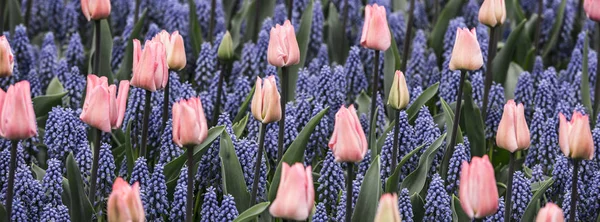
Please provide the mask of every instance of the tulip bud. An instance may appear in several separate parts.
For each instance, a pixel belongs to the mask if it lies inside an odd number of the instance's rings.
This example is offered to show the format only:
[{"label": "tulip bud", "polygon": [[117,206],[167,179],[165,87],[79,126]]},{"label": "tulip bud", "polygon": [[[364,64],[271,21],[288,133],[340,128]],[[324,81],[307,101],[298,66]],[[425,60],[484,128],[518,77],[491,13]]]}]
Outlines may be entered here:
[{"label": "tulip bud", "polygon": [[109,17],[111,10],[111,4],[110,0],[81,0],[81,3],[82,11],[87,20],[90,21],[91,19],[96,20],[104,19]]},{"label": "tulip bud", "polygon": [[409,101],[409,97],[410,97],[406,82],[404,75],[401,71],[397,70],[395,73],[387,104],[394,108],[395,109],[399,110],[404,108],[408,105]]},{"label": "tulip bud", "polygon": [[564,221],[564,217],[562,209],[555,204],[551,202],[548,202],[544,207],[539,210],[536,218],[536,222],[562,222]]},{"label": "tulip bud", "polygon": [[471,218],[482,218],[496,213],[498,206],[498,194],[495,177],[494,170],[486,154],[482,157],[473,157],[470,164],[466,161],[463,161],[461,168],[459,189],[460,203],[465,213]]},{"label": "tulip bud", "polygon": [[256,120],[260,121],[265,124],[275,122],[280,120],[282,115],[280,100],[280,94],[279,94],[274,76],[269,76],[264,82],[263,86],[263,80],[258,76],[255,85],[255,91],[252,100],[251,111]]},{"label": "tulip bud", "polygon": [[80,118],[83,122],[104,132],[111,132],[111,128],[114,129],[121,127],[126,109],[129,89],[129,81],[125,80],[121,81],[119,85],[119,93],[117,97],[117,90],[115,84],[108,86],[108,79],[105,77],[99,77],[93,74],[88,74],[87,81],[86,96]]},{"label": "tulip bud", "polygon": [[296,38],[294,28],[291,24],[289,20],[285,20],[283,27],[278,24],[270,30],[270,36],[268,48],[267,53],[267,59],[270,64],[277,67],[282,67],[294,65],[299,63],[300,59],[300,53],[298,44]]},{"label": "tulip bud", "polygon": [[450,70],[466,70],[473,71],[478,69],[483,66],[483,59],[480,47],[478,42],[475,27],[470,31],[466,28],[461,29],[459,27],[457,30],[456,37],[449,65]]},{"label": "tulip bud", "polygon": [[0,36],[0,77],[6,77],[12,75],[14,64],[14,57],[10,46],[8,42],[6,37],[4,35]]},{"label": "tulip bud", "polygon": [[599,22],[600,22],[600,0],[585,0],[584,5],[584,10],[589,18],[594,21]]},{"label": "tulip bud", "polygon": [[163,30],[155,36],[151,41],[158,41],[162,43],[166,53],[168,68],[175,70],[180,70],[185,68],[187,60],[186,61],[186,56],[183,38],[178,31],[173,32],[170,36],[165,30]]},{"label": "tulip bud", "polygon": [[132,187],[120,177],[118,177],[113,184],[112,191],[108,199],[107,204],[107,216],[109,222],[120,222],[124,221],[137,222],[141,222],[145,221],[145,215],[143,207],[140,196],[139,182],[135,182]]},{"label": "tulip bud", "polygon": [[363,25],[361,38],[360,42],[361,46],[371,49],[385,51],[390,47],[391,43],[391,36],[387,20],[385,7],[374,4],[372,5],[367,5],[365,8],[365,17]]},{"label": "tulip bud", "polygon": [[186,100],[182,100],[174,104],[172,112],[173,118],[173,131],[172,133],[174,142],[181,147],[188,145],[194,145],[201,144],[206,138],[208,134],[208,130],[207,123],[200,98],[196,97]]},{"label": "tulip bud", "polygon": [[334,155],[337,162],[360,162],[365,156],[368,147],[365,135],[353,105],[351,105],[347,108],[342,106],[335,116],[335,124],[333,134],[328,144]]},{"label": "tulip bud", "polygon": [[506,18],[506,8],[503,0],[484,0],[484,1],[480,8],[478,16],[480,22],[491,27],[494,27],[498,25],[502,25]]},{"label": "tulip bud", "polygon": [[168,80],[168,65],[166,62],[166,53],[163,44],[159,41],[146,41],[143,51],[142,49],[139,40],[135,39],[133,41],[134,45],[133,72],[133,76],[131,81],[131,85],[148,90],[152,92],[164,88]]},{"label": "tulip bud", "polygon": [[496,142],[499,147],[503,148],[512,153],[519,150],[527,149],[530,144],[530,134],[524,114],[524,107],[520,102],[517,106],[514,101],[515,100],[510,100],[505,104],[503,113],[502,118],[497,129]]},{"label": "tulip bud", "polygon": [[376,216],[375,217],[374,222],[401,222],[401,220],[398,205],[398,199],[397,194],[386,193],[381,196],[378,207]]},{"label": "tulip bud", "polygon": [[36,117],[33,108],[33,104],[31,99],[30,86],[29,82],[25,80],[26,81],[21,81],[9,87],[6,93],[0,89],[0,135],[9,140],[18,140],[27,139],[37,135]]},{"label": "tulip bud", "polygon": [[559,113],[560,124],[559,129],[559,145],[565,156],[575,159],[585,159],[592,160],[594,153],[594,144],[590,128],[588,115],[584,115],[577,111],[574,111],[570,122],[566,120],[565,116],[561,113]]},{"label": "tulip bud", "polygon": [[223,37],[218,49],[218,58],[225,61],[229,61],[233,59],[234,59],[234,55],[233,42],[232,38],[228,30],[223,36]]},{"label": "tulip bud", "polygon": [[290,166],[284,161],[282,164],[282,171],[276,197],[270,207],[269,211],[272,216],[282,218],[300,221],[307,219],[312,210],[314,203],[314,191],[311,166],[304,167],[303,163],[296,163]]}]

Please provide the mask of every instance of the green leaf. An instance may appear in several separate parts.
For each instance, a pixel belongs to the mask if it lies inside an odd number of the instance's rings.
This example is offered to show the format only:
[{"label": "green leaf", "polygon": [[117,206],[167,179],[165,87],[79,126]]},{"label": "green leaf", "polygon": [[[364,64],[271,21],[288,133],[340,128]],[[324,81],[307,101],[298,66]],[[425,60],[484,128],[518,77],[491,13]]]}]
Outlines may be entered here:
[{"label": "green leaf", "polygon": [[[515,14],[514,18],[515,16],[518,20],[516,21],[520,22],[526,19],[525,15],[523,11],[519,0],[514,0],[511,2],[512,8],[515,10],[511,10],[507,11],[510,13],[511,11]],[[507,1],[506,3],[508,4],[509,2]]]},{"label": "green leaf", "polygon": [[[197,17],[196,10],[189,10],[189,32],[190,40],[192,51],[196,56],[199,55],[201,49],[201,45],[203,41],[202,36],[201,30],[199,25]],[[195,1],[193,0],[188,0],[188,4],[190,9],[196,9]]]},{"label": "green leaf", "polygon": [[63,97],[68,93],[66,92],[62,92],[62,93],[50,95],[39,96],[32,99],[34,111],[36,117],[41,117],[46,115],[51,111],[53,107],[62,105],[62,101]]},{"label": "green leaf", "polygon": [[[231,27],[230,28],[230,32],[232,36],[234,48],[238,48],[238,47],[240,43],[240,38],[243,36],[240,36],[241,27],[242,23],[246,23],[247,22],[246,21],[250,21],[252,20],[246,20],[246,17],[248,13],[250,5],[254,5],[254,1],[242,1],[242,4],[240,8],[237,13],[233,16],[230,22]],[[250,35],[248,34],[252,34],[255,32],[249,33],[247,29],[245,34]],[[246,25],[247,28],[249,24],[253,22],[249,22]],[[249,36],[250,39],[252,39],[252,36]]]},{"label": "green leaf", "polygon": [[[370,126],[368,142],[369,142],[368,146],[372,149],[378,147],[376,146],[377,142],[376,137],[377,121],[378,115],[373,115],[373,118],[371,119]],[[380,150],[378,148],[375,155],[379,155]],[[377,106],[374,113],[377,113],[379,109]]]},{"label": "green leaf", "polygon": [[417,116],[421,108],[422,107],[437,94],[439,86],[439,82],[438,82],[424,90],[411,105],[406,111],[409,121],[412,122]]},{"label": "green leaf", "polygon": [[135,166],[135,160],[137,160],[138,156],[137,152],[134,151],[132,146],[131,139],[132,122],[130,121],[127,125],[127,127],[125,133],[125,141],[126,142],[121,145],[125,150],[125,154],[127,166],[127,170],[128,174],[126,175],[132,175],[134,164]]},{"label": "green leaf", "polygon": [[263,202],[255,205],[251,207],[245,211],[240,214],[239,215],[233,222],[247,222],[252,221],[256,218],[264,211],[269,207],[270,202]]},{"label": "green leaf", "polygon": [[[21,14],[21,8],[20,4],[18,0],[9,0],[7,4],[8,4],[4,12],[5,17],[4,21],[7,21],[9,29],[12,33],[14,33],[15,27],[19,25],[19,24],[23,24],[23,18]],[[1,217],[4,218],[6,217]]]},{"label": "green leaf", "polygon": [[349,45],[342,45],[342,41],[348,43],[348,40],[343,38],[347,38],[345,33],[345,29],[342,23],[342,18],[336,8],[332,1],[329,6],[327,22],[327,45],[329,49],[329,54],[331,57],[332,62],[339,64],[345,64],[345,59],[349,50]]},{"label": "green leaf", "polygon": [[2,221],[6,221],[7,215],[7,213],[4,205],[2,204],[0,204],[0,218],[2,218]]},{"label": "green leaf", "polygon": [[504,83],[506,78],[507,71],[510,63],[514,56],[520,40],[521,34],[526,24],[527,20],[524,20],[511,32],[507,40],[502,49],[498,53],[492,62],[492,71],[494,74],[494,81],[497,83]]},{"label": "green leaf", "polygon": [[517,44],[514,56],[512,60],[516,62],[522,66],[527,62],[528,62],[526,58],[529,51],[535,49],[534,44],[534,36],[537,29],[537,22],[538,18],[537,14],[533,14],[530,18],[526,20],[525,26],[523,30],[521,31],[520,35],[519,40]]},{"label": "green leaf", "polygon": [[537,182],[542,184],[540,188],[534,193],[529,203],[526,208],[522,218],[522,221],[534,221],[536,216],[539,209],[539,205],[538,203],[549,187],[553,184],[554,180],[550,178],[544,181],[539,182]]},{"label": "green leaf", "polygon": [[225,130],[220,137],[220,148],[219,155],[221,162],[223,192],[226,194],[231,194],[234,198],[238,211],[244,211],[249,208],[250,196],[245,181],[243,172],[238,158],[236,155],[232,140],[228,133]]},{"label": "green leaf", "polygon": [[371,165],[367,171],[365,177],[361,186],[354,211],[352,215],[352,222],[373,221],[375,217],[379,200],[382,190],[381,191],[380,167],[380,155],[376,156]]},{"label": "green leaf", "polygon": [[[120,67],[117,73],[117,80],[130,80],[132,76],[133,56],[133,39],[140,39],[141,37],[140,33],[141,33],[146,18],[147,8],[139,18],[132,31],[127,41],[126,47]],[[195,10],[190,10],[190,14],[195,13]]]},{"label": "green leaf", "polygon": [[253,87],[238,110],[238,112],[233,121],[235,123],[240,121],[244,117],[252,99],[255,89],[256,86],[253,86]]},{"label": "green leaf", "polygon": [[113,74],[111,70],[111,61],[113,44],[113,40],[111,32],[110,26],[107,19],[103,19],[99,21],[100,23],[101,34],[100,39],[100,61],[99,66],[98,73],[94,73],[92,68],[96,55],[95,51],[99,50],[95,48],[97,39],[96,38],[96,28],[94,28],[94,40],[93,47],[90,52],[89,62],[88,69],[88,73],[93,73],[99,76],[104,76],[108,78],[109,83],[115,82],[113,80]]},{"label": "green leaf", "polygon": [[586,112],[589,113],[593,113],[592,104],[590,96],[590,92],[588,66],[589,43],[589,40],[587,30],[584,38],[583,55],[582,63],[581,84],[581,95],[583,104],[587,110]]},{"label": "green leaf", "polygon": [[365,113],[363,114],[367,114],[368,117],[370,114],[369,109],[370,111],[370,106],[371,100],[370,96],[367,95],[365,91],[362,91],[356,99],[355,101],[358,106],[358,110],[357,110],[359,115]]},{"label": "green leaf", "polygon": [[[384,101],[388,100],[389,93],[392,85],[396,70],[400,70],[401,63],[401,59],[399,53],[395,39],[392,36],[391,40],[391,44],[390,49],[385,51],[384,56]],[[388,113],[390,113],[389,111],[394,109],[389,108]]]},{"label": "green leaf", "polygon": [[566,0],[562,0],[555,18],[553,27],[551,32],[549,41],[546,44],[544,48],[542,53],[542,57],[546,58],[550,53],[550,52],[554,47],[558,41],[558,40],[563,22],[564,15],[567,2]]},{"label": "green leaf", "polygon": [[244,131],[248,122],[249,116],[248,112],[243,119],[238,122],[234,123],[232,127],[235,135],[236,135],[237,138],[240,138]]},{"label": "green leaf", "polygon": [[464,211],[461,206],[459,198],[457,197],[453,194],[452,197],[452,202],[451,204],[453,216],[453,221],[472,221]]},{"label": "green leaf", "polygon": [[411,203],[414,217],[413,216],[413,221],[422,221],[425,212],[424,207],[424,201],[420,195],[419,194],[415,194],[410,196]]},{"label": "green leaf", "polygon": [[94,213],[94,209],[86,194],[84,190],[84,184],[81,176],[80,169],[77,164],[74,158],[72,153],[70,153],[67,158],[66,163],[68,183],[69,185],[71,197],[69,209],[70,217],[72,221],[92,221],[92,217]]},{"label": "green leaf", "polygon": [[464,97],[464,104],[463,108],[464,110],[462,118],[465,124],[465,131],[469,139],[470,144],[471,156],[482,156],[486,154],[486,144],[484,126],[483,120],[478,106],[473,99],[471,82],[465,82]]},{"label": "green leaf", "polygon": [[[257,8],[256,4],[257,0],[245,1],[250,3],[246,9],[246,13],[244,13],[246,17],[246,21],[245,32],[244,36],[239,36],[239,30],[237,33],[239,37],[243,37],[242,42],[246,42],[252,40],[253,37],[258,35],[260,31],[262,24],[263,20],[268,17],[272,17],[274,11],[275,5],[275,1],[260,1],[260,4]],[[258,15],[258,22],[255,27],[254,22],[256,18]],[[239,21],[240,28],[242,20]],[[234,22],[236,19],[234,17]],[[259,10],[258,12],[255,10]],[[233,22],[232,25],[233,28]]]},{"label": "green leaf", "polygon": [[[454,112],[450,105],[442,98],[440,96],[441,105],[442,103],[442,108],[444,113],[444,117],[447,130],[447,134],[452,135],[452,127],[454,123]],[[457,134],[456,143],[458,144],[463,142],[463,139],[462,132],[459,125],[456,136]],[[446,143],[449,144],[451,139],[449,135],[446,139]]]},{"label": "green leaf", "polygon": [[61,93],[65,91],[63,86],[61,82],[59,81],[58,77],[54,77],[49,84],[46,90],[46,95],[50,95],[57,94]]},{"label": "green leaf", "polygon": [[399,193],[398,188],[399,176],[402,166],[413,156],[421,150],[424,146],[424,144],[423,144],[413,150],[404,156],[394,170],[392,175],[387,179],[385,186],[385,192],[388,193]]},{"label": "green leaf", "polygon": [[313,0],[310,0],[306,6],[300,21],[300,25],[299,29],[296,34],[298,44],[300,52],[300,60],[298,64],[289,67],[288,79],[287,87],[281,88],[287,91],[288,98],[295,98],[295,92],[299,69],[304,66],[308,50],[308,45],[310,41],[311,28],[312,24],[313,10]]},{"label": "green leaf", "polygon": [[292,164],[298,162],[303,162],[304,158],[304,151],[306,147],[310,137],[316,126],[329,109],[329,107],[326,107],[312,118],[306,125],[298,135],[294,141],[290,145],[284,154],[281,161],[279,162],[269,188],[268,196],[268,200],[273,201],[275,198],[279,186],[282,169],[282,162],[285,162],[291,165]]},{"label": "green leaf", "polygon": [[444,7],[439,16],[433,28],[429,39],[429,43],[436,53],[439,59],[442,55],[443,49],[443,42],[446,31],[450,20],[457,16],[461,11],[464,0],[450,0]]},{"label": "green leaf", "polygon": [[447,134],[443,134],[430,145],[425,152],[421,155],[417,169],[409,174],[404,180],[401,185],[402,188],[408,188],[410,195],[420,193],[423,188],[428,177],[428,173],[436,153],[441,146],[446,135]]},{"label": "green leaf", "polygon": [[514,91],[515,91],[519,76],[524,72],[523,68],[518,64],[514,62],[511,62],[508,69],[506,79],[504,83],[504,92],[506,100],[513,99],[514,97]]}]

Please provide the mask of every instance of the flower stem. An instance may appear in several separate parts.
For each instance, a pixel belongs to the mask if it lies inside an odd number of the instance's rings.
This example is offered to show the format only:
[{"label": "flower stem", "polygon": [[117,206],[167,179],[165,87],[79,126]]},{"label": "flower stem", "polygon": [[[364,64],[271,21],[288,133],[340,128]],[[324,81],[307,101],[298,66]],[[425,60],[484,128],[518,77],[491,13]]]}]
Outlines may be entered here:
[{"label": "flower stem", "polygon": [[163,96],[163,102],[162,119],[162,123],[161,125],[163,129],[166,127],[166,123],[170,114],[169,116],[170,98],[169,100],[170,82],[169,78],[170,76],[170,71],[169,74],[167,76],[167,82],[164,89]]},{"label": "flower stem", "polygon": [[101,131],[100,130],[96,128],[92,128],[93,140],[93,160],[92,164],[90,184],[90,189],[88,194],[90,202],[91,201],[95,206],[95,199],[96,189],[97,177],[99,160],[100,150]]},{"label": "flower stem", "polygon": [[401,64],[400,70],[405,72],[406,70],[407,63],[409,51],[410,49],[411,41],[410,41],[412,34],[414,19],[413,15],[414,7],[414,0],[411,0],[410,2],[408,14],[408,20],[406,30],[406,34],[404,40],[403,54],[402,56],[403,60]]},{"label": "flower stem", "polygon": [[578,189],[577,185],[580,161],[582,161],[578,159],[573,159],[573,173],[571,189],[571,197],[570,210],[569,217],[570,217],[569,221],[576,221],[576,213],[577,205],[578,193]]},{"label": "flower stem", "polygon": [[[4,27],[4,19],[5,13],[4,13],[6,6],[6,0],[0,0],[0,8],[3,10],[0,10],[0,36],[3,35]],[[33,0],[28,0],[31,1]]]},{"label": "flower stem", "polygon": [[255,7],[254,26],[255,32],[253,38],[253,39],[256,43],[260,30],[259,23],[259,19],[261,12],[261,6],[260,4],[261,0],[255,0]]},{"label": "flower stem", "polygon": [[139,10],[141,2],[141,0],[136,0],[135,6],[134,17],[134,24],[136,24],[139,19]]},{"label": "flower stem", "polygon": [[400,110],[396,110],[396,115],[395,120],[396,120],[395,124],[394,131],[393,148],[392,153],[391,172],[394,172],[395,169],[397,164],[398,152],[399,140],[398,142],[400,123],[399,119],[400,117]]},{"label": "flower stem", "polygon": [[[344,0],[343,12],[342,17],[342,26],[345,34],[347,24],[348,16],[348,0]],[[344,36],[341,40],[341,47],[339,47],[340,50],[339,55],[345,55],[346,51],[345,52],[346,40],[347,36]]]},{"label": "flower stem", "polygon": [[249,206],[252,207],[255,203],[257,194],[258,186],[260,175],[260,167],[262,163],[262,157],[264,150],[264,142],[266,129],[266,125],[265,123],[261,123],[259,130],[259,145],[257,153],[257,157],[254,172],[253,184],[252,186],[250,204]]},{"label": "flower stem", "polygon": [[464,82],[465,82],[467,70],[461,70],[461,76],[459,84],[458,92],[457,93],[456,105],[454,115],[454,119],[452,127],[452,133],[449,146],[447,147],[450,149],[454,149],[454,148],[456,144],[456,139],[458,128],[460,122],[461,112],[462,98]]},{"label": "flower stem", "polygon": [[277,159],[276,163],[282,159],[284,152],[283,148],[284,144],[284,137],[286,113],[286,105],[288,98],[287,90],[288,88],[288,79],[289,71],[288,67],[282,67],[281,84],[281,100],[280,100],[282,116],[280,121],[279,122],[278,142]]},{"label": "flower stem", "polygon": [[539,55],[541,46],[539,44],[541,33],[541,25],[543,18],[543,0],[538,0],[538,8],[537,14],[538,12],[538,17],[536,23],[536,30],[534,42],[534,46],[536,51],[535,55]]},{"label": "flower stem", "polygon": [[143,116],[143,120],[142,125],[143,123],[142,130],[141,145],[140,156],[146,157],[148,159],[146,156],[147,146],[147,140],[149,124],[149,120],[151,105],[151,98],[152,92],[147,90],[145,90],[145,106]]},{"label": "flower stem", "polygon": [[[28,28],[29,27],[29,23],[31,18],[31,13],[33,0],[29,0],[26,7],[27,7],[25,15],[25,24]],[[1,0],[4,1],[6,0]]]},{"label": "flower stem", "polygon": [[[597,116],[599,112],[600,102],[600,78],[597,77],[600,76],[600,69],[596,69],[596,76],[595,86],[594,91],[595,89],[594,98],[594,110],[592,118],[594,123],[596,122]],[[600,52],[600,22],[598,22],[596,28],[597,31],[595,32],[596,36],[596,52]],[[600,61],[600,53],[596,53],[598,61]]]},{"label": "flower stem", "polygon": [[95,49],[94,56],[94,60],[93,71],[95,75],[100,76],[99,70],[100,68],[100,64],[101,44],[101,27],[100,20],[94,20],[95,32],[96,36],[95,37],[95,46],[94,51]]},{"label": "flower stem", "polygon": [[193,201],[194,173],[194,146],[192,145],[188,145],[187,147],[186,145],[187,161],[187,175],[187,185],[186,206],[186,221],[188,222],[192,222],[193,216]]},{"label": "flower stem", "polygon": [[512,193],[513,177],[515,165],[515,161],[516,157],[515,158],[515,153],[510,153],[509,164],[508,180],[507,185],[505,199],[506,206],[505,204],[505,210],[504,221],[510,221],[512,205]]},{"label": "flower stem", "polygon": [[373,73],[372,92],[371,99],[371,111],[370,120],[371,122],[376,114],[376,112],[375,114],[377,96],[378,92],[379,72],[379,62],[380,52],[379,50],[375,50],[374,64]]},{"label": "flower stem", "polygon": [[15,171],[16,167],[16,160],[17,152],[18,140],[12,140],[11,143],[11,152],[9,170],[8,182],[6,194],[6,209],[8,220],[6,221],[11,221],[12,205],[13,202],[14,188]]},{"label": "flower stem", "polygon": [[347,184],[346,195],[347,193],[346,200],[346,216],[345,220],[346,222],[350,222],[353,214],[352,208],[353,188],[353,180],[354,174],[353,167],[354,163],[350,162],[346,162],[347,166],[347,181],[346,179]]},{"label": "flower stem", "polygon": [[207,35],[210,43],[212,44],[214,40],[214,34],[215,16],[216,4],[216,0],[211,0],[211,10],[209,24],[209,31]]},{"label": "flower stem", "polygon": [[490,28],[490,40],[488,44],[488,55],[486,69],[484,84],[484,88],[483,103],[481,108],[482,114],[482,118],[485,120],[487,113],[487,109],[489,93],[493,80],[493,61],[496,55],[497,49],[496,51],[497,45],[497,39],[499,28],[499,26],[495,26]]},{"label": "flower stem", "polygon": [[214,109],[213,108],[212,126],[216,126],[218,122],[218,118],[220,114],[220,107],[222,103],[223,85],[225,75],[228,75],[227,63],[223,62],[222,61],[221,71],[219,72],[219,76],[218,83],[216,103]]},{"label": "flower stem", "polygon": [[287,16],[288,20],[290,20],[291,22],[292,18],[293,8],[293,4],[294,0],[289,0],[288,3],[287,12]]}]

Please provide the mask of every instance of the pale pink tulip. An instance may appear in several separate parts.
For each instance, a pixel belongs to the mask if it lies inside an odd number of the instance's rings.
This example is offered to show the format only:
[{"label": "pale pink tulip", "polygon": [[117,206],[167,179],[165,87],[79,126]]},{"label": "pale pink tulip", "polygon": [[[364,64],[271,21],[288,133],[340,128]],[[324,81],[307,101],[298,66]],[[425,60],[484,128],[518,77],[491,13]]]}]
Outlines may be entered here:
[{"label": "pale pink tulip", "polygon": [[269,76],[264,82],[263,86],[263,80],[258,76],[255,85],[255,91],[252,100],[251,111],[256,120],[260,121],[263,123],[268,123],[275,122],[280,120],[282,115],[280,100],[280,94],[279,94],[274,76]]},{"label": "pale pink tulip", "polygon": [[498,194],[493,167],[489,160],[487,154],[482,157],[473,157],[470,164],[467,161],[463,161],[461,168],[459,189],[460,203],[465,213],[471,218],[482,218],[496,213],[498,206]]},{"label": "pale pink tulip", "polygon": [[378,207],[376,216],[375,217],[374,222],[401,222],[401,220],[398,205],[398,199],[397,194],[386,193],[381,196]]},{"label": "pale pink tulip", "polygon": [[186,65],[187,59],[186,61],[186,56],[183,38],[177,30],[171,34],[164,30],[163,30],[155,36],[151,41],[160,41],[163,45],[165,49],[167,58],[168,67],[173,70],[179,70],[183,69]]},{"label": "pale pink tulip", "polygon": [[206,138],[208,134],[208,130],[207,123],[201,101],[199,97],[195,97],[187,100],[182,100],[174,104],[172,112],[173,118],[173,123],[172,121],[173,129],[172,135],[173,137],[173,141],[181,147],[188,145],[194,145],[201,144]]},{"label": "pale pink tulip", "polygon": [[96,20],[104,19],[109,17],[111,10],[111,4],[110,0],[81,0],[81,5],[82,11],[87,20],[90,21],[91,19]]},{"label": "pale pink tulip", "polygon": [[112,191],[108,199],[107,204],[107,216],[109,222],[141,222],[145,221],[145,215],[140,195],[140,191],[139,182],[135,182],[132,187],[125,181],[120,177],[118,177],[113,184]]},{"label": "pale pink tulip", "polygon": [[564,221],[564,217],[562,209],[560,207],[553,203],[549,202],[544,207],[539,210],[536,218],[536,222],[562,222]]},{"label": "pale pink tulip", "polygon": [[119,93],[117,96],[117,90],[114,84],[108,86],[108,79],[105,77],[99,77],[93,74],[89,74],[87,78],[86,98],[85,99],[83,109],[80,118],[83,122],[104,132],[111,132],[111,129],[115,129],[121,127],[126,109],[129,89],[129,81],[125,80],[121,81],[119,85]]},{"label": "pale pink tulip", "polygon": [[299,221],[306,220],[311,213],[314,203],[314,191],[311,166],[304,167],[303,163],[294,163],[291,167],[285,162],[283,162],[281,177],[275,200],[272,203],[269,210],[271,215],[275,217],[295,220]]},{"label": "pale pink tulip", "polygon": [[14,57],[10,46],[8,42],[6,37],[4,35],[0,36],[0,77],[6,77],[12,75],[14,64]]},{"label": "pale pink tulip", "polygon": [[405,108],[408,105],[410,97],[405,78],[404,74],[400,71],[398,69],[395,73],[393,82],[390,90],[387,104],[397,110]]},{"label": "pale pink tulip", "polygon": [[387,20],[385,7],[374,4],[372,5],[367,5],[365,8],[365,17],[363,25],[361,38],[360,42],[361,46],[371,49],[385,51],[390,47],[391,43],[391,36]]},{"label": "pale pink tulip", "polygon": [[597,22],[600,22],[600,0],[585,0],[584,5],[584,10],[589,18]]},{"label": "pale pink tulip", "polygon": [[353,105],[351,105],[347,108],[342,106],[335,116],[335,124],[333,133],[328,145],[332,151],[337,162],[360,162],[364,157],[368,149],[367,140]]},{"label": "pale pink tulip", "polygon": [[478,69],[483,66],[483,59],[480,47],[478,42],[475,27],[470,31],[466,28],[458,28],[457,30],[456,37],[449,65],[450,70],[466,70],[473,71]]},{"label": "pale pink tulip", "polygon": [[270,36],[268,48],[267,53],[267,58],[269,63],[274,66],[279,67],[289,66],[294,65],[299,63],[300,59],[300,53],[298,44],[296,38],[294,28],[291,24],[289,20],[286,20],[282,26],[278,24],[270,30]]},{"label": "pale pink tulip", "polygon": [[37,135],[36,117],[33,108],[33,104],[31,99],[30,86],[29,81],[21,81],[9,87],[6,93],[0,89],[0,135],[9,140],[18,140],[27,139]]},{"label": "pale pink tulip", "polygon": [[502,25],[506,18],[506,9],[505,5],[504,0],[484,0],[484,1],[480,8],[478,16],[480,22],[491,27],[494,27],[498,25]]},{"label": "pale pink tulip", "polygon": [[133,72],[133,76],[131,81],[131,85],[148,90],[152,92],[164,88],[168,80],[168,65],[166,61],[167,56],[165,48],[161,42],[156,40],[154,41],[146,41],[143,51],[142,49],[139,40],[135,39],[133,41],[134,45]]},{"label": "pale pink tulip", "polygon": [[496,142],[498,146],[507,150],[512,153],[519,150],[527,149],[530,144],[530,132],[528,128],[524,113],[524,106],[520,102],[517,106],[514,100],[510,100],[505,104],[502,117],[497,130],[496,138]]},{"label": "pale pink tulip", "polygon": [[576,159],[585,159],[592,160],[594,153],[594,144],[590,128],[588,115],[584,115],[577,111],[574,111],[570,121],[567,121],[565,117],[561,112],[559,115],[560,122],[559,131],[559,145],[565,156]]}]

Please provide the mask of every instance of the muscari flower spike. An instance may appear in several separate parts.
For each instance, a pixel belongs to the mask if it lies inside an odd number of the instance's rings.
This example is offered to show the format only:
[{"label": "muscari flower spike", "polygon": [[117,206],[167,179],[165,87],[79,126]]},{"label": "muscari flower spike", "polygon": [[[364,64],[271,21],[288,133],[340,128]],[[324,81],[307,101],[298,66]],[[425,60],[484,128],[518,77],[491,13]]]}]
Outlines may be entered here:
[{"label": "muscari flower spike", "polygon": [[352,99],[358,96],[362,91],[366,91],[369,85],[369,82],[366,77],[360,57],[360,49],[356,46],[352,46],[349,53],[344,66],[347,78],[346,80],[350,97]]},{"label": "muscari flower spike", "polygon": [[61,197],[63,189],[62,188],[62,165],[60,161],[56,159],[51,159],[47,160],[48,168],[42,180],[42,185],[44,188],[44,193],[46,194],[44,202],[45,202],[54,206],[61,205],[62,201]]},{"label": "muscari flower spike", "polygon": [[328,222],[329,220],[328,213],[327,215],[326,207],[324,203],[318,203],[316,207],[316,211],[315,213],[312,217],[312,221],[317,222]]},{"label": "muscari flower spike", "polygon": [[139,157],[135,162],[131,177],[130,178],[130,184],[135,184],[133,183],[138,182],[140,183],[140,187],[141,189],[145,189],[147,185],[149,185],[150,178],[150,174],[148,168],[146,159],[143,157]]},{"label": "muscari flower spike", "polygon": [[463,161],[470,161],[471,157],[470,152],[464,144],[459,144],[455,146],[455,149],[451,157],[448,168],[447,177],[447,184],[446,188],[447,192],[458,196],[458,190],[460,182],[460,178],[461,168]]},{"label": "muscari flower spike", "polygon": [[201,222],[208,222],[217,221],[219,214],[220,210],[216,195],[215,190],[213,187],[209,187],[204,194],[203,203],[201,209]]},{"label": "muscari flower spike", "polygon": [[100,153],[99,166],[98,171],[96,196],[104,197],[102,198],[97,198],[98,201],[102,201],[109,196],[112,190],[113,181],[116,177],[115,173],[116,167],[114,158],[112,153],[110,144],[104,143],[100,147]]},{"label": "muscari flower spike", "polygon": [[413,222],[413,218],[414,216],[412,208],[412,204],[411,204],[409,191],[407,188],[403,188],[398,196],[398,206],[402,221],[407,222]]},{"label": "muscari flower spike", "polygon": [[512,213],[511,217],[516,221],[520,221],[524,213],[526,208],[530,201],[532,197],[532,193],[530,187],[531,187],[531,183],[530,179],[526,178],[522,171],[518,171],[514,173],[512,203]]},{"label": "muscari flower spike", "polygon": [[444,187],[444,182],[442,178],[437,174],[435,174],[430,184],[428,189],[424,207],[425,213],[423,221],[452,221],[452,211],[449,204],[451,200]]},{"label": "muscari flower spike", "polygon": [[64,162],[69,152],[77,153],[79,147],[83,146],[87,143],[86,126],[79,118],[77,112],[69,108],[55,107],[48,113],[48,119],[45,128],[44,144],[47,146],[49,158],[54,158]]},{"label": "muscari flower spike", "polygon": [[169,203],[167,197],[167,187],[164,174],[163,175],[164,165],[156,165],[152,174],[152,177],[145,188],[145,194],[147,202],[144,205],[146,213],[146,218],[149,220],[158,220],[162,218],[161,215],[167,215],[168,213]]},{"label": "muscari flower spike", "polygon": [[216,221],[232,221],[237,218],[239,214],[236,207],[234,200],[234,197],[230,194],[226,194],[228,195],[224,195],[219,210],[218,220]]},{"label": "muscari flower spike", "polygon": [[187,173],[188,167],[183,167],[178,178],[177,183],[173,196],[173,200],[171,206],[171,210],[168,218],[172,221],[184,221],[186,216],[185,208],[187,199],[186,200],[187,194]]},{"label": "muscari flower spike", "polygon": [[[253,185],[256,156],[258,148],[258,145],[255,140],[249,140],[245,138],[239,140],[234,143],[236,154],[238,156],[244,175],[245,182],[249,192],[250,192]],[[265,198],[265,194],[267,181],[267,168],[266,164],[265,164],[261,164],[258,189],[257,192],[257,203]],[[263,155],[262,163],[265,163],[266,159]]]},{"label": "muscari flower spike", "polygon": [[318,180],[319,186],[317,189],[318,197],[319,202],[323,203],[329,206],[334,206],[338,198],[338,194],[339,194],[341,190],[344,190],[345,183],[344,172],[342,168],[340,163],[335,162],[335,159],[333,155],[332,151],[328,151],[323,163]]}]

